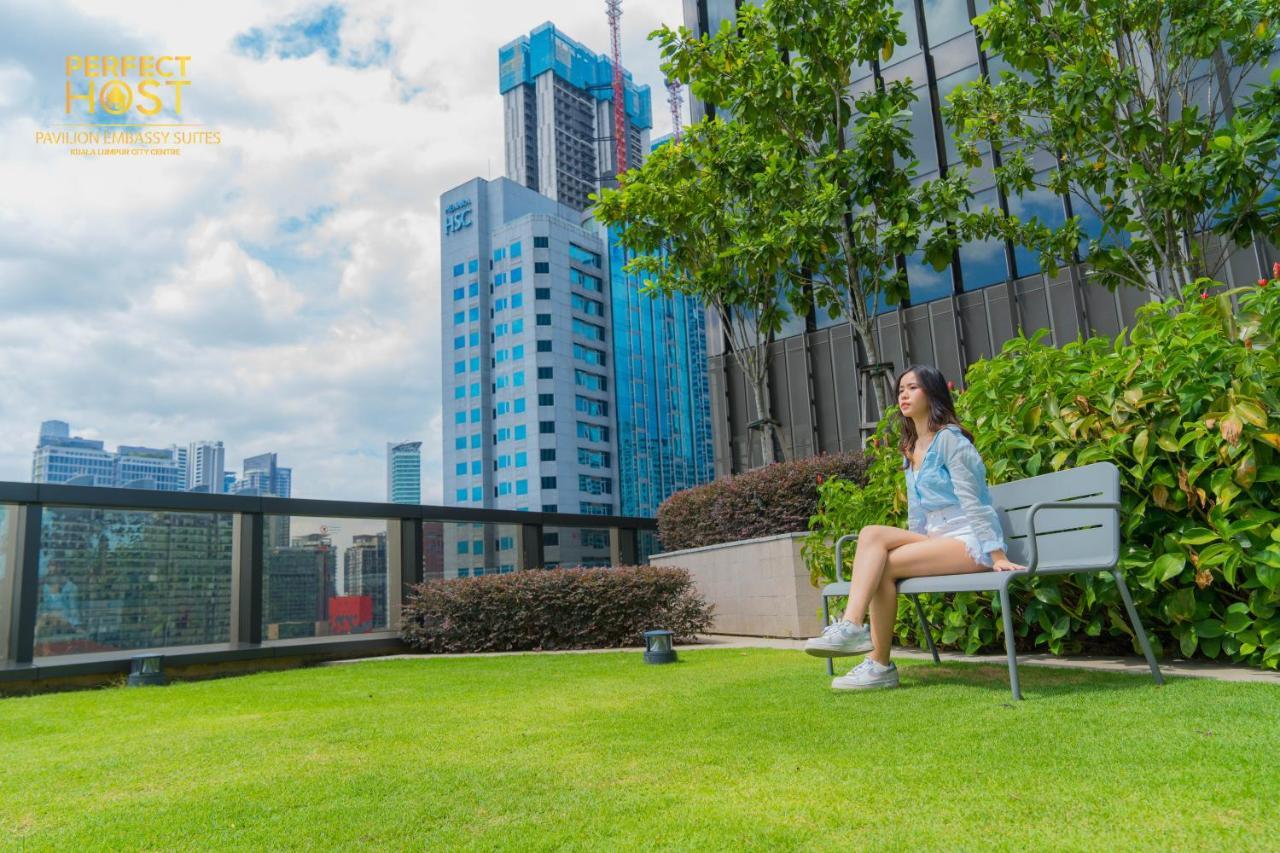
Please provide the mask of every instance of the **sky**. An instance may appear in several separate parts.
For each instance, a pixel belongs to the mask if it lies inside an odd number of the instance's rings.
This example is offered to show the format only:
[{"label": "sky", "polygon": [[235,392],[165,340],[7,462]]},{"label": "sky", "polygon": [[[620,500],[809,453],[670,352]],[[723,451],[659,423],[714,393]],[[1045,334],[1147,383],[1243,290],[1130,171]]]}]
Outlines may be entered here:
[{"label": "sky", "polygon": [[[294,497],[384,501],[386,441],[423,440],[423,502],[441,503],[439,194],[469,179],[503,176],[502,103],[497,87],[497,49],[546,20],[598,53],[610,49],[604,3],[569,0],[363,0],[357,3],[220,0],[216,3],[0,1],[0,480],[28,482],[41,420],[67,420],[73,434],[117,444],[163,447],[199,440],[223,440],[230,471],[246,457],[273,450],[292,469]],[[218,132],[221,144],[188,146],[179,157],[95,158],[71,156],[66,146],[36,143],[36,132],[63,129],[67,55],[190,55],[180,121]],[[671,123],[656,45],[645,37],[662,23],[682,25],[681,0],[624,0],[622,64],[653,91],[654,137],[669,132]]]}]

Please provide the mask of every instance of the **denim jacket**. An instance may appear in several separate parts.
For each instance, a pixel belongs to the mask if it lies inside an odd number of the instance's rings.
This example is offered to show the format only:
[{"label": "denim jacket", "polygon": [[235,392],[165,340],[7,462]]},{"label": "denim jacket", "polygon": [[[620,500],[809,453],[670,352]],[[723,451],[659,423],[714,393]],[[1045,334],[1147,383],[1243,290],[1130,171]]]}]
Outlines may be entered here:
[{"label": "denim jacket", "polygon": [[912,471],[909,459],[904,461],[908,501],[908,529],[922,534],[926,533],[926,513],[954,506],[962,508],[984,556],[995,550],[1005,550],[1002,526],[992,503],[986,479],[985,465],[975,447],[955,425],[947,425],[935,435],[924,456],[919,472]]}]

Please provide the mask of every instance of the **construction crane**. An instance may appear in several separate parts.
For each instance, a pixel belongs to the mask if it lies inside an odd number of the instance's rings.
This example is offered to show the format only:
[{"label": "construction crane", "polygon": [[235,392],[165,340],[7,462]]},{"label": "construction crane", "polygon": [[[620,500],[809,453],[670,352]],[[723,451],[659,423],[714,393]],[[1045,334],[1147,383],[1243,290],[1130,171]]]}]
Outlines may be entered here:
[{"label": "construction crane", "polygon": [[665,81],[667,90],[672,123],[672,140],[677,143],[681,141],[682,131],[682,109],[683,101],[681,84],[677,81],[669,78]]},{"label": "construction crane", "polygon": [[626,143],[626,126],[623,71],[621,60],[620,25],[622,0],[605,0],[611,35],[613,72],[613,105],[615,152],[615,175],[619,175],[627,168]]}]

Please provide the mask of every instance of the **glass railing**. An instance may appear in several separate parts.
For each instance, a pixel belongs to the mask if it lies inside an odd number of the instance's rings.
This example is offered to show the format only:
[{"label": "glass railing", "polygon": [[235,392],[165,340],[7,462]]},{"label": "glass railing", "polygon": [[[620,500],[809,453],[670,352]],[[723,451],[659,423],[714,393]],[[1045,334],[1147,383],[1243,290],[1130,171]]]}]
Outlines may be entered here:
[{"label": "glass railing", "polygon": [[656,523],[652,519],[166,492],[0,482],[0,666],[45,665],[91,656],[126,657],[143,650],[184,648],[216,661],[219,652],[242,654],[247,648],[394,637],[409,588],[424,580],[466,578],[546,567],[601,566],[643,563],[657,548]]}]

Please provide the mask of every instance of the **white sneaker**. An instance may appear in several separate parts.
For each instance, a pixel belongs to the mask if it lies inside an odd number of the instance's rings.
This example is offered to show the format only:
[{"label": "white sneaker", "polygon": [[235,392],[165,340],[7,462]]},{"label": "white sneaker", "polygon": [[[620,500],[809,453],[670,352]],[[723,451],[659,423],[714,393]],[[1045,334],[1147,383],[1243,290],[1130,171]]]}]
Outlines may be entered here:
[{"label": "white sneaker", "polygon": [[847,691],[866,689],[899,687],[898,671],[895,664],[882,665],[868,657],[852,669],[846,675],[834,678],[831,687],[836,690]]},{"label": "white sneaker", "polygon": [[847,620],[843,620],[827,626],[820,637],[812,638],[806,641],[803,651],[812,656],[827,658],[860,655],[873,649],[869,626],[856,626]]}]

